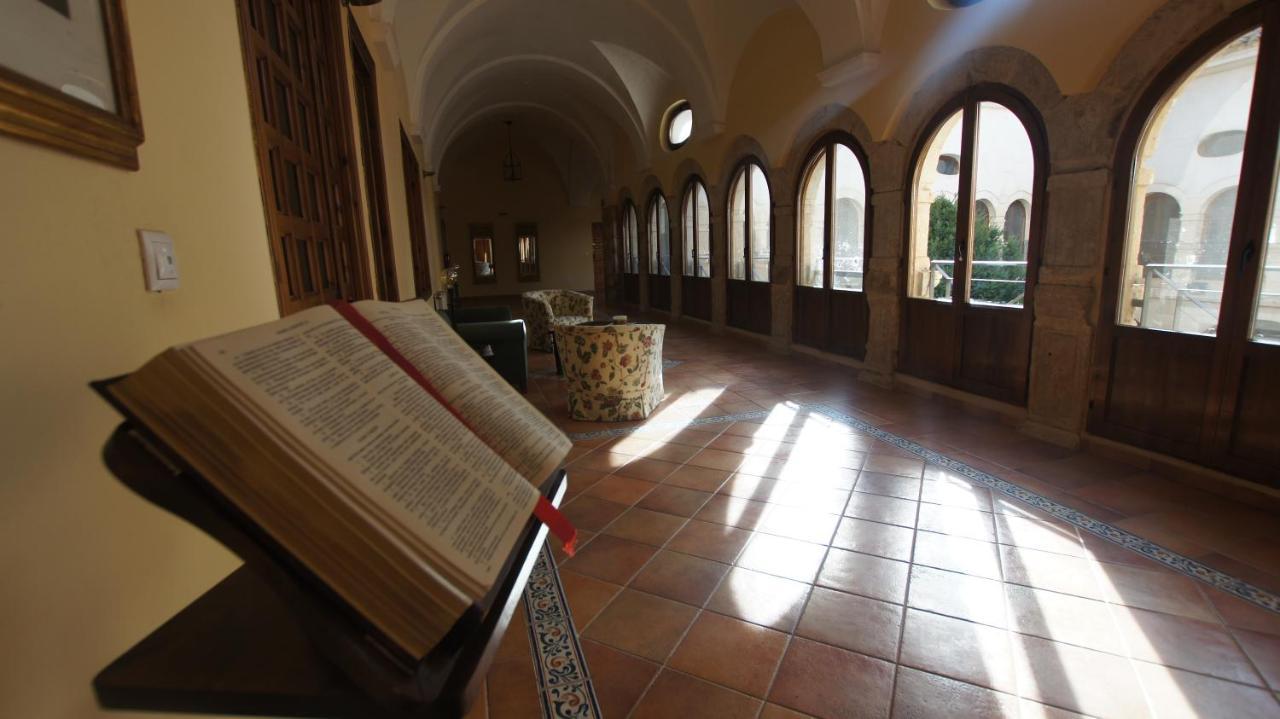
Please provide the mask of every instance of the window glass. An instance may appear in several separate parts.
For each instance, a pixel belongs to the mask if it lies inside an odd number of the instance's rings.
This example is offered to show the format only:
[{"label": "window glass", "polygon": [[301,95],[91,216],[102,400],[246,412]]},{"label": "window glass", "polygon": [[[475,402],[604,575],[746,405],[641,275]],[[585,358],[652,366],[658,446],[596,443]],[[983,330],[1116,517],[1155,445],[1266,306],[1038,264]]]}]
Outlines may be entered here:
[{"label": "window glass", "polygon": [[866,184],[863,169],[859,160],[850,148],[842,144],[835,144],[833,155],[833,216],[832,245],[834,260],[832,271],[832,287],[837,290],[862,290],[864,273],[864,245]]},{"label": "window glass", "polygon": [[705,188],[700,181],[695,186],[696,212],[696,240],[695,244],[696,276],[701,277],[711,277],[709,201]]},{"label": "window glass", "polygon": [[1267,243],[1262,247],[1261,272],[1251,329],[1251,336],[1255,341],[1273,344],[1280,344],[1280,157],[1278,157],[1276,171],[1273,177],[1273,193]]},{"label": "window glass", "polygon": [[691,108],[687,104],[672,114],[668,123],[667,134],[668,143],[673,149],[687,142],[692,133],[693,115]]},{"label": "window glass", "polygon": [[[1034,153],[1030,138],[1020,119],[1005,106],[992,102],[981,102],[978,106],[974,194],[983,198],[976,203],[970,256],[969,281],[969,298],[972,303],[1022,307],[1024,302],[1027,266],[1027,246],[1025,232],[1025,208],[1030,208],[1035,170]],[[1021,216],[998,215],[998,208],[1010,208],[1016,205],[1022,212]]]},{"label": "window glass", "polygon": [[650,203],[649,214],[647,226],[650,250],[651,272],[658,275],[670,275],[670,231],[669,220],[665,200],[661,194],[656,194]]},{"label": "window glass", "polygon": [[686,191],[682,204],[682,234],[684,275],[689,276],[695,276],[694,256],[695,252],[695,211],[696,205],[693,191]]},{"label": "window glass", "polygon": [[1233,224],[1235,189],[1239,182],[1242,154],[1228,151],[1221,139],[1245,131],[1250,107],[1261,31],[1257,29],[1240,36],[1200,63],[1164,98],[1148,120],[1136,153],[1116,321],[1123,325],[1205,335],[1216,335],[1225,277],[1225,261]]},{"label": "window glass", "polygon": [[805,174],[800,199],[798,252],[797,265],[798,274],[797,281],[800,286],[823,288],[825,203],[826,191],[826,151],[821,151],[811,162]]},{"label": "window glass", "polygon": [[634,274],[638,273],[639,267],[638,226],[638,219],[633,205],[628,205],[627,217],[628,227],[627,233],[629,244],[628,255],[630,262],[628,272]]},{"label": "window glass", "polygon": [[745,169],[737,174],[733,182],[730,193],[728,228],[728,275],[729,279],[746,280],[746,226],[748,214],[747,209],[747,186]]},{"label": "window glass", "polygon": [[751,215],[749,229],[750,281],[769,282],[771,243],[771,198],[767,182],[763,170],[757,165],[753,164],[749,166],[750,190],[750,207]]},{"label": "window glass", "polygon": [[[958,161],[963,133],[963,112],[958,110],[940,125],[928,141],[917,167],[911,223],[911,252],[907,292],[911,297],[951,301],[953,286],[959,177]],[[955,157],[955,172],[950,172],[952,163],[941,160]]]}]

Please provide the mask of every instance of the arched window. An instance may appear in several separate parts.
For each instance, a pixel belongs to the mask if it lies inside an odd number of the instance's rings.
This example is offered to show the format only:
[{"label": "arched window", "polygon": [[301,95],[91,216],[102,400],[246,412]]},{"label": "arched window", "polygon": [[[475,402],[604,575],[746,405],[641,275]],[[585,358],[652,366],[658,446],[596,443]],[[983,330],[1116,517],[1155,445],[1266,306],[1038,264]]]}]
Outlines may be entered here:
[{"label": "arched window", "polygon": [[[1025,298],[1027,273],[1028,218],[1034,208],[1023,198],[1003,219],[995,214],[995,207],[1009,207],[1015,198],[1035,197],[1036,155],[1027,127],[1015,112],[998,101],[980,100],[971,109],[977,119],[972,151],[963,147],[966,133],[966,108],[947,115],[928,138],[918,162],[915,176],[908,295],[917,298],[1022,307]],[[1010,228],[1010,214],[1017,222]],[[968,227],[957,226],[968,219]]]},{"label": "arched window", "polygon": [[627,200],[624,206],[621,226],[623,273],[634,274],[638,273],[639,258],[637,218],[634,205],[631,201]]},{"label": "arched window", "polygon": [[667,276],[671,275],[670,264],[670,225],[666,202],[664,197],[660,191],[655,191],[649,202],[647,217],[647,228],[650,259],[650,273],[656,275]]},{"label": "arched window", "polygon": [[769,282],[771,237],[771,204],[769,187],[762,169],[756,161],[750,161],[739,170],[732,183],[729,198],[729,279]]},{"label": "arched window", "polygon": [[[1240,181],[1243,153],[1209,151],[1202,137],[1230,137],[1245,130],[1249,119],[1261,31],[1257,29],[1244,33],[1204,58],[1163,96],[1149,116],[1138,140],[1132,172],[1130,210],[1123,257],[1117,320],[1118,324],[1205,335],[1216,335],[1226,279],[1226,260],[1235,218],[1235,187]],[[1185,201],[1184,211],[1205,208],[1202,216],[1182,216],[1170,194],[1149,192],[1152,186],[1173,190]],[[1224,186],[1232,188],[1211,198],[1210,193]],[[1153,250],[1163,240],[1163,253]]]},{"label": "arched window", "polygon": [[682,208],[683,234],[685,252],[684,271],[685,276],[711,278],[711,261],[709,203],[707,193],[701,180],[694,178],[689,184],[684,196]]},{"label": "arched window", "polygon": [[1276,486],[1280,454],[1275,411],[1280,405],[1280,385],[1273,380],[1280,365],[1280,160],[1278,127],[1280,48],[1280,6],[1268,0],[1245,4],[1177,55],[1138,99],[1121,133],[1112,202],[1115,213],[1094,363],[1097,369],[1089,420],[1089,431]]},{"label": "arched window", "polygon": [[815,152],[806,166],[800,190],[800,210],[798,214],[797,253],[797,284],[802,287],[825,288],[847,291],[862,291],[865,257],[866,204],[869,196],[863,160],[844,139],[832,139],[821,145]]}]

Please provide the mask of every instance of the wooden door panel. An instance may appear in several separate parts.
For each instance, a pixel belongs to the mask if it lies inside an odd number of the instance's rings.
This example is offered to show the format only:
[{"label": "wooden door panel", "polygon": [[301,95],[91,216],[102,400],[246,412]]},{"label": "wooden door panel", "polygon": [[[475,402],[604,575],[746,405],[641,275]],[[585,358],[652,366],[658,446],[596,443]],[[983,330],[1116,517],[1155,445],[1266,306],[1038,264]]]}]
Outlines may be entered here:
[{"label": "wooden door panel", "polygon": [[[338,8],[336,3],[286,3],[275,0],[240,0],[238,7],[241,40],[260,177],[279,307],[283,315],[344,296],[344,277],[357,276],[346,263],[358,260],[358,238],[350,231],[350,191],[353,181],[337,140],[345,127],[341,114],[346,108],[333,103],[341,77],[335,73],[332,61],[337,45]],[[358,286],[348,286],[347,298],[360,297]]]},{"label": "wooden door panel", "polygon": [[1194,453],[1200,442],[1207,395],[1213,363],[1214,340],[1210,338],[1172,333],[1116,328],[1111,355],[1110,386],[1105,401],[1103,419],[1106,424],[1130,437],[1144,437],[1152,448],[1182,456]]},{"label": "wooden door panel", "polygon": [[899,364],[905,372],[932,381],[952,383],[954,376],[958,314],[950,304],[927,300],[907,299],[904,304],[903,336],[901,340]]},{"label": "wooden door panel", "polygon": [[829,315],[826,291],[818,288],[804,287],[797,286],[795,290],[795,303],[793,323],[793,342],[824,350],[828,345],[829,331]]},{"label": "wooden door panel", "polygon": [[649,301],[652,308],[666,311],[670,311],[671,307],[671,277],[667,275],[649,275]]},{"label": "wooden door panel", "polygon": [[709,277],[682,277],[683,288],[682,301],[682,314],[695,318],[710,321],[711,317],[711,281]]},{"label": "wooden door panel", "polygon": [[828,290],[829,298],[828,304],[830,317],[828,335],[828,351],[861,359],[865,357],[866,344],[869,325],[869,308],[865,294],[858,292]]},{"label": "wooden door panel", "polygon": [[1239,473],[1254,479],[1263,480],[1274,486],[1280,486],[1280,381],[1280,347],[1251,344],[1246,349],[1235,415],[1232,419],[1227,459]]},{"label": "wooden door panel", "polygon": [[1020,403],[1024,401],[1028,374],[1030,329],[1025,313],[1020,310],[968,307],[963,314],[959,383],[964,386],[984,395]]},{"label": "wooden door panel", "polygon": [[771,309],[771,286],[767,283],[742,280],[727,280],[727,322],[731,327],[762,334],[769,334],[771,330],[772,314]]},{"label": "wooden door panel", "polygon": [[772,333],[772,288],[770,284],[765,282],[750,282],[748,286],[748,316],[749,320],[745,329],[756,333],[768,335]]},{"label": "wooden door panel", "polygon": [[640,300],[640,283],[638,274],[630,273],[625,273],[622,275],[623,283],[623,299],[625,303],[633,305],[638,305]]}]

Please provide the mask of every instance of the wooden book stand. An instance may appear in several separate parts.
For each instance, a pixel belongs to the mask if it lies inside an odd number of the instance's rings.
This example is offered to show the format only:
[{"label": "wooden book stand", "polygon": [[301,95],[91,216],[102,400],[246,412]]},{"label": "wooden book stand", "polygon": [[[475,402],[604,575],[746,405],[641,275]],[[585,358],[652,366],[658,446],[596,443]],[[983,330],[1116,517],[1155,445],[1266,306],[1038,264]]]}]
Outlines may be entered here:
[{"label": "wooden book stand", "polygon": [[[216,491],[104,391],[115,379],[90,385],[127,417],[103,447],[105,464],[120,481],[146,499],[197,526],[242,558],[245,564],[102,670],[92,682],[102,708],[193,713],[358,718],[456,717],[464,715],[479,690],[520,598],[548,530],[531,517],[491,592],[468,611],[427,657],[407,657]],[[565,471],[560,469],[542,487],[547,497],[558,506],[567,485]]]}]

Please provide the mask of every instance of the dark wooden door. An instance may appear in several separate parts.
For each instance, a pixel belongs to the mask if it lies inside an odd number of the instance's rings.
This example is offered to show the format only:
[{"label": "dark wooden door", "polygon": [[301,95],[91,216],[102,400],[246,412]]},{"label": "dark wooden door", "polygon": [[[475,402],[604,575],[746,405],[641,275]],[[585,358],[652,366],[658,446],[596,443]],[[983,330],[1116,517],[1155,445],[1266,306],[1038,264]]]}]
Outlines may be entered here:
[{"label": "dark wooden door", "polygon": [[865,153],[849,133],[833,132],[819,140],[810,152],[799,188],[796,241],[797,273],[794,294],[792,336],[793,342],[862,360],[865,356],[869,322],[869,309],[863,284],[869,249],[869,231],[872,226],[872,211]]},{"label": "dark wooden door", "polygon": [[727,294],[726,321],[729,326],[761,334],[770,334],[772,329],[772,289],[770,283],[742,280],[728,279],[726,290]]},{"label": "dark wooden door", "polygon": [[[1113,213],[1101,320],[1096,345],[1089,431],[1280,488],[1280,2],[1270,0],[1246,7],[1193,43],[1160,74],[1140,99],[1121,138],[1112,208],[1132,207],[1142,198],[1142,216]],[[1157,157],[1162,167],[1179,158],[1194,169],[1185,185],[1229,184],[1224,216],[1228,223],[1214,226],[1208,209],[1198,235],[1193,233],[1197,212],[1189,217],[1188,226],[1159,237],[1167,251],[1149,251],[1150,236],[1145,230],[1154,213],[1148,212],[1155,192],[1140,183],[1147,174],[1164,181],[1158,172],[1147,171],[1148,158]],[[1234,152],[1220,153],[1204,143],[1177,144],[1161,128],[1203,120],[1194,96],[1198,87],[1239,89],[1244,81],[1229,71],[1248,72],[1253,85],[1249,104],[1210,115],[1219,136],[1223,128],[1237,133]],[[1195,210],[1192,197],[1178,184],[1164,182]],[[1217,167],[1204,168],[1194,164],[1208,155]]]},{"label": "dark wooden door", "polygon": [[649,303],[651,308],[666,311],[670,311],[671,307],[671,279],[670,275],[659,275],[651,274],[648,276],[649,286]]},{"label": "dark wooden door", "polygon": [[[941,266],[942,290],[931,279],[920,296],[905,296],[900,337],[899,368],[905,373],[1009,403],[1025,405],[1029,378],[1031,338],[1047,171],[1047,146],[1042,121],[1023,97],[1001,86],[977,86],[967,91],[943,108],[929,125],[934,129],[916,152],[914,177],[907,191],[908,257],[917,262],[926,242],[933,248],[932,234],[940,220],[936,204],[942,198],[954,233],[953,248],[943,260],[924,258],[934,270]],[[1000,183],[979,175],[979,164],[994,176],[1019,176],[1015,201],[1004,206],[1023,208],[1022,214],[1009,211],[1003,224],[997,224],[975,198],[1000,189]],[[936,164],[939,174],[958,175],[954,199],[937,197],[921,216],[913,213],[921,201],[923,178]],[[944,127],[958,127],[960,155],[938,154]],[[987,252],[1014,252],[1014,237],[1020,245],[1021,260],[993,259]],[[911,262],[904,269],[903,289],[909,293],[914,285]],[[1007,146],[1024,145],[1025,153],[1008,153]],[[941,165],[951,161],[952,171],[942,172]],[[1030,213],[1022,219],[1029,199]],[[988,153],[981,164],[977,156]]]},{"label": "dark wooden door", "polygon": [[357,127],[361,149],[361,159],[366,194],[369,204],[368,221],[373,250],[373,267],[378,299],[395,301],[400,300],[390,228],[385,167],[381,138],[375,64],[354,19],[350,17],[349,24],[352,53],[353,85],[357,114]]},{"label": "dark wooden door", "polygon": [[711,295],[712,283],[710,278],[703,277],[682,276],[682,315],[706,321],[711,321]]},{"label": "dark wooden door", "polygon": [[365,273],[366,261],[356,224],[355,181],[351,169],[346,85],[341,71],[340,16],[337,2],[287,2],[283,0],[238,0],[237,6],[256,150],[279,307],[282,316],[339,298],[354,300],[371,296]]},{"label": "dark wooden door", "polygon": [[425,217],[423,211],[422,199],[421,171],[413,146],[403,128],[401,128],[401,147],[407,210],[409,223],[415,296],[428,299],[432,293],[431,273],[429,264]]}]

